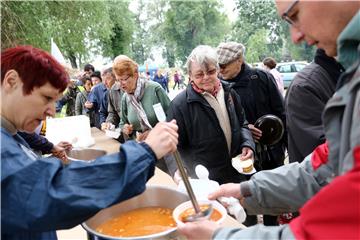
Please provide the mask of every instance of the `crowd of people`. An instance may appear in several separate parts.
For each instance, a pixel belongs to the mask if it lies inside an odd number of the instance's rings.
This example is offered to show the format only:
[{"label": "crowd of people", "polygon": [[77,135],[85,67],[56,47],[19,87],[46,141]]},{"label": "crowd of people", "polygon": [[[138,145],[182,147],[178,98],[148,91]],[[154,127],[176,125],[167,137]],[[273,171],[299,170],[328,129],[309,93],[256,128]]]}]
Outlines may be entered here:
[{"label": "crowd of people", "polygon": [[[118,104],[121,100],[124,90],[120,85],[115,76],[111,67],[102,71],[96,71],[93,65],[89,64],[85,64],[84,68],[82,73],[72,76],[69,84],[62,97],[56,102],[56,111],[58,117],[82,115],[88,116],[90,120],[90,126],[105,130],[111,127],[119,127],[121,111],[120,112],[121,106]],[[184,77],[179,70],[174,70],[173,74],[169,71],[158,69],[153,76],[148,72],[137,72],[139,79],[158,83],[167,95],[170,92],[169,87],[170,78],[173,78],[173,91],[177,87],[178,91],[183,89],[187,86],[184,81]]]},{"label": "crowd of people", "polygon": [[[237,198],[248,214],[245,224],[249,227],[244,229],[222,227],[213,221],[205,220],[178,224],[178,231],[190,239],[358,239],[360,222],[360,64],[360,7],[357,1],[276,1],[277,12],[289,25],[292,40],[296,43],[304,41],[319,48],[312,63],[296,76],[284,99],[283,86],[275,69],[276,61],[271,57],[264,59],[265,70],[253,68],[246,62],[245,45],[230,41],[221,43],[216,47],[200,45],[193,49],[186,62],[189,84],[171,101],[168,96],[169,87],[163,84],[167,77],[158,72],[153,79],[140,76],[138,64],[128,56],[120,55],[114,59],[113,66],[100,73],[89,64],[85,65],[83,73],[75,79],[69,77],[63,66],[45,51],[31,46],[19,46],[4,50],[1,54],[1,239],[56,239],[55,230],[73,227],[87,219],[102,209],[135,196],[144,191],[146,182],[154,173],[155,166],[160,167],[175,179],[178,172],[175,162],[170,153],[178,150],[190,177],[196,177],[195,166],[202,163],[209,171],[209,178],[220,183],[220,189],[209,195],[211,201],[225,196]],[[57,159],[66,157],[62,151],[71,148],[71,144],[63,142],[57,146],[38,138],[35,131],[46,117],[54,117],[56,113],[68,115],[88,115],[92,126],[105,130],[121,128],[119,154],[106,155],[89,164],[78,162],[65,166]],[[277,141],[271,144],[263,142],[264,133],[256,123],[259,118],[272,115],[281,122],[283,133]],[[252,160],[258,173],[246,175],[232,167],[232,159],[237,156],[239,161]],[[286,224],[279,224],[279,215],[293,212],[296,216]],[[184,80],[179,72],[174,72],[174,89]],[[160,106],[167,120],[158,119],[157,110]],[[257,214],[264,215],[264,224],[257,224]],[[288,149],[290,164],[283,164]],[[43,152],[54,154],[49,157],[42,157]]]}]

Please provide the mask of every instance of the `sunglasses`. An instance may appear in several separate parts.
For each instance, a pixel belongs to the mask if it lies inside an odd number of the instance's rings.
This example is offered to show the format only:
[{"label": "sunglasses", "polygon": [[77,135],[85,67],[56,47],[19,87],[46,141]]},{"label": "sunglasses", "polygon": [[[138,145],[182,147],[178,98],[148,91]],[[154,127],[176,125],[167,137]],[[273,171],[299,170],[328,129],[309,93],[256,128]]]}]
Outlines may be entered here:
[{"label": "sunglasses", "polygon": [[219,64],[220,69],[225,69],[232,64],[238,60],[239,59],[236,59],[226,64]]}]

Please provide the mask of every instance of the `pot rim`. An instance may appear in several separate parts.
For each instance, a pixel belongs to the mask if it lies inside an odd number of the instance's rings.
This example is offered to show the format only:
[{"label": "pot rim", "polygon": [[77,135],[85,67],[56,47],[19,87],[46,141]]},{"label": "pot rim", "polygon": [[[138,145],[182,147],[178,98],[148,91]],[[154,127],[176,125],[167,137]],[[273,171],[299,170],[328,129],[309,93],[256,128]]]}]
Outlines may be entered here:
[{"label": "pot rim", "polygon": [[81,225],[86,231],[96,236],[101,237],[106,239],[123,240],[131,240],[138,239],[136,240],[145,239],[151,239],[161,237],[173,232],[177,230],[177,227],[171,228],[165,231],[159,233],[148,235],[129,237],[118,237],[107,235],[102,234],[94,230],[88,226],[87,225],[84,221]]},{"label": "pot rim", "polygon": [[[92,228],[91,228],[87,225],[85,220],[85,222],[81,223],[81,225],[87,233],[93,234],[93,235],[107,239],[120,240],[139,240],[144,239],[145,240],[161,237],[169,234],[176,231],[177,230],[177,226],[161,232],[149,235],[138,236],[130,237],[117,237],[103,234],[98,232]],[[177,190],[177,189],[162,185],[154,185],[156,184],[152,185],[146,186],[145,193],[146,189],[154,188],[158,188],[170,190],[183,194],[185,194],[181,192]],[[117,203],[120,204],[121,202]]]}]

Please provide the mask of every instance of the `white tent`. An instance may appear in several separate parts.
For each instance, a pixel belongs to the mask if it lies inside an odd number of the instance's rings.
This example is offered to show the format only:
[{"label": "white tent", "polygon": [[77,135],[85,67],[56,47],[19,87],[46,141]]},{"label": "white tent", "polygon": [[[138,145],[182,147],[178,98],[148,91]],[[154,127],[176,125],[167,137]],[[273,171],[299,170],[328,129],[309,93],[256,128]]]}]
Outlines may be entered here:
[{"label": "white tent", "polygon": [[56,44],[51,37],[51,54],[59,63],[63,65],[67,65],[67,64],[64,57],[61,52],[57,45]]}]

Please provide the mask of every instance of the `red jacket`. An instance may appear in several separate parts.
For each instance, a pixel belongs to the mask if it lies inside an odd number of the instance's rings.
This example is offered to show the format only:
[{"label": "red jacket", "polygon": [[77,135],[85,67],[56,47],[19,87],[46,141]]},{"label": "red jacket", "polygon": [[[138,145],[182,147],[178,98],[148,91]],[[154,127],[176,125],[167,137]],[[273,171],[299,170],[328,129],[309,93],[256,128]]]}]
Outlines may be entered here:
[{"label": "red jacket", "polygon": [[353,169],[345,174],[336,178],[329,185],[325,187],[300,209],[300,217],[295,219],[290,223],[290,227],[297,239],[360,239],[360,146],[357,146],[353,152],[355,163]]}]

